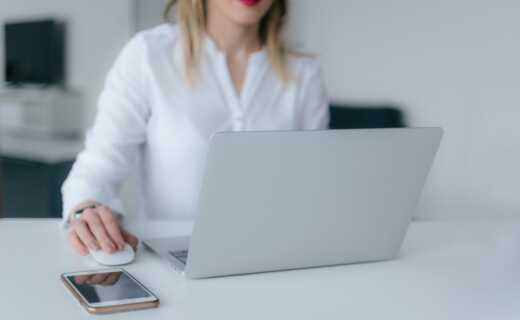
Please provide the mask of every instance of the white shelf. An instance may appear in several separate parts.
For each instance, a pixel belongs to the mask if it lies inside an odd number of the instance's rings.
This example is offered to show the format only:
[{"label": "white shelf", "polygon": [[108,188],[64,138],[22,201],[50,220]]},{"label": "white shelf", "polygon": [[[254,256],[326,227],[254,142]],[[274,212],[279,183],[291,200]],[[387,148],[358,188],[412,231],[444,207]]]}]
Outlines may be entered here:
[{"label": "white shelf", "polygon": [[12,88],[0,90],[0,128],[5,131],[11,132],[15,131],[50,137],[57,135],[63,135],[74,136],[83,130],[83,98],[80,92],[72,90],[66,90],[58,88],[27,88]]},{"label": "white shelf", "polygon": [[42,162],[48,164],[53,164],[61,162],[74,160],[83,147],[83,139],[77,139],[40,138],[32,137],[26,137],[10,135],[5,133],[0,133],[0,156],[9,157],[26,160]]}]

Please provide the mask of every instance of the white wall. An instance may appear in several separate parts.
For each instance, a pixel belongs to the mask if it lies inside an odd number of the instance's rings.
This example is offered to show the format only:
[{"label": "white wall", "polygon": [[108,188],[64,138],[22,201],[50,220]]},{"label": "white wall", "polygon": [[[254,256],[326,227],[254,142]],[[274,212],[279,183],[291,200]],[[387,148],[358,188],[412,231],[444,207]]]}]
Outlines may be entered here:
[{"label": "white wall", "polygon": [[169,0],[135,0],[136,4],[136,24],[137,30],[142,30],[146,29],[151,28],[163,22],[162,18],[164,10],[168,1]]},{"label": "white wall", "polygon": [[[94,116],[96,108],[96,103],[99,93],[103,86],[107,71],[121,48],[131,35],[134,29],[134,2],[127,0],[112,0],[108,1],[98,0],[79,1],[73,0],[0,0],[0,21],[2,25],[7,20],[49,16],[64,19],[68,25],[68,82],[71,87],[81,90],[85,95],[86,112],[84,125],[89,126]],[[0,61],[3,61],[3,40],[0,42]],[[0,80],[3,81],[4,72],[1,68]]]},{"label": "white wall", "polygon": [[390,1],[368,0],[292,0],[293,16],[289,34],[303,49],[320,55],[332,97],[338,99],[360,101],[389,101],[404,104],[410,126],[442,126],[447,132],[419,208],[419,216],[432,217],[474,214],[499,214],[520,213],[520,2],[513,0],[488,1],[484,0],[396,0]]}]

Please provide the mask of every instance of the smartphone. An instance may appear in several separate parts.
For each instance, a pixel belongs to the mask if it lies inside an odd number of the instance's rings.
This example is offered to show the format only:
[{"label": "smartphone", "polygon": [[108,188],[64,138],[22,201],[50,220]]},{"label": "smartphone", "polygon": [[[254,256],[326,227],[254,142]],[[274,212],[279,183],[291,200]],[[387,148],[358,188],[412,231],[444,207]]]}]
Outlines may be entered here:
[{"label": "smartphone", "polygon": [[118,268],[119,269],[106,269],[94,271],[88,271],[67,273],[61,274],[61,279],[65,285],[85,309],[92,314],[102,314],[129,311],[152,308],[157,308],[159,305],[159,299],[149,290],[126,271]]}]

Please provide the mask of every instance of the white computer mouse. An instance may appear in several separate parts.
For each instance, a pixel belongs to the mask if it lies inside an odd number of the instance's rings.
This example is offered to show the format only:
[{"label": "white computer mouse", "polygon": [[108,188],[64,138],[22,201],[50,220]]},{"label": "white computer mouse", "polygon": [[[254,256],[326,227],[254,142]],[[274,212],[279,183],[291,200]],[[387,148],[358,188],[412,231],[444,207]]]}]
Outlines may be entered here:
[{"label": "white computer mouse", "polygon": [[95,261],[102,265],[109,266],[116,266],[128,264],[132,262],[135,258],[135,253],[133,249],[130,245],[126,244],[123,250],[117,251],[111,254],[106,253],[102,250],[94,251],[90,251],[90,254]]}]

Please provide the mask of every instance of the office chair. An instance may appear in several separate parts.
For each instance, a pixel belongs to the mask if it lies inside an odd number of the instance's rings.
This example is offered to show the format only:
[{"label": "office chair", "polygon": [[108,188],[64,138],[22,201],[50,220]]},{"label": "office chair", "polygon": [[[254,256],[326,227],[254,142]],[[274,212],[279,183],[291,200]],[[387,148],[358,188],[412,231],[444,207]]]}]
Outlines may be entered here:
[{"label": "office chair", "polygon": [[394,105],[362,104],[340,103],[332,103],[330,106],[330,118],[329,129],[361,129],[384,128],[401,128],[406,126],[403,114],[399,107]]}]

